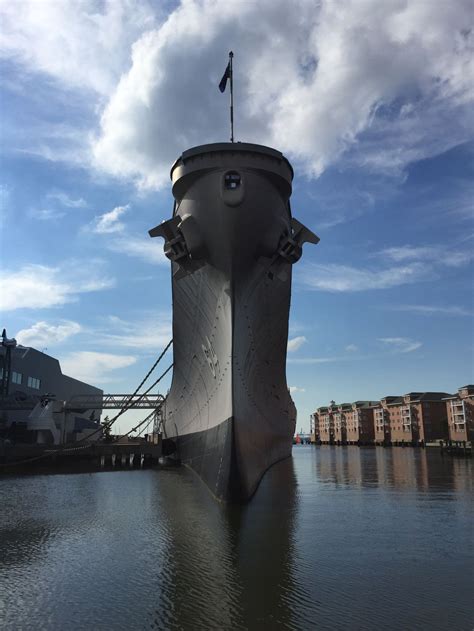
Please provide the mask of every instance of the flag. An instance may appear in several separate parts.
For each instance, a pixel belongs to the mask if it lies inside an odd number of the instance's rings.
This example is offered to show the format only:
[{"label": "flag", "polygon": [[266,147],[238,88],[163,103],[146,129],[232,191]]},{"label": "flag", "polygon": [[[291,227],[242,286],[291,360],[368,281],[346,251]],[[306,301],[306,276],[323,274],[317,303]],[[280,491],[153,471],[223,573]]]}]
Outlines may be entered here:
[{"label": "flag", "polygon": [[226,90],[227,81],[231,76],[231,63],[230,60],[219,84],[219,89],[222,93]]}]

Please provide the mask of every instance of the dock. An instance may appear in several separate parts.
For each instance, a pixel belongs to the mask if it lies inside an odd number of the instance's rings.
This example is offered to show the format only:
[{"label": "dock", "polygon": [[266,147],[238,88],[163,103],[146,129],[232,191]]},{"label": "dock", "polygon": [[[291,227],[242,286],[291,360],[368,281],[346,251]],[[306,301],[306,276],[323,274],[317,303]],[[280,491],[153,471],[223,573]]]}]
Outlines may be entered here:
[{"label": "dock", "polygon": [[89,471],[136,469],[158,466],[162,455],[162,442],[154,443],[144,442],[101,442],[63,448],[33,444],[29,445],[4,443],[0,445],[0,473],[14,474],[33,473],[63,473]]}]

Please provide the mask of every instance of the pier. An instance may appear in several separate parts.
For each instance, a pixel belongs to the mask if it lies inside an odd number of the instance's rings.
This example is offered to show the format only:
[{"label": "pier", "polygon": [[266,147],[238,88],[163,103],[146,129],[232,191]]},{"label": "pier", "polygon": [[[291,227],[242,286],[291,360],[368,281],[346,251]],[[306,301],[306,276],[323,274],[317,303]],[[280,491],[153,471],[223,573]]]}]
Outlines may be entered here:
[{"label": "pier", "polygon": [[26,473],[69,473],[73,472],[130,469],[157,466],[162,455],[162,443],[159,439],[156,443],[143,441],[139,442],[101,442],[62,449],[52,449],[43,445],[18,445],[3,443],[0,447],[0,472],[9,474]]}]

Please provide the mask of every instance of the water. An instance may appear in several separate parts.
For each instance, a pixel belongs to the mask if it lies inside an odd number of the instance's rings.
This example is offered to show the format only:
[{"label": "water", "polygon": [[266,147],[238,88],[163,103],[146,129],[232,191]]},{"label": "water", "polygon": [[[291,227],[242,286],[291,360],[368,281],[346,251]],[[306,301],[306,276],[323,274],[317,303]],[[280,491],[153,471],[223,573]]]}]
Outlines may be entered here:
[{"label": "water", "polygon": [[248,506],[228,508],[216,503],[192,472],[185,469],[162,471],[153,470],[67,475],[0,478],[0,625],[2,629],[164,629],[168,630],[309,629],[429,629],[472,630],[473,544],[472,461],[444,457],[432,450],[311,447],[296,446],[293,459],[277,464],[268,473]]}]

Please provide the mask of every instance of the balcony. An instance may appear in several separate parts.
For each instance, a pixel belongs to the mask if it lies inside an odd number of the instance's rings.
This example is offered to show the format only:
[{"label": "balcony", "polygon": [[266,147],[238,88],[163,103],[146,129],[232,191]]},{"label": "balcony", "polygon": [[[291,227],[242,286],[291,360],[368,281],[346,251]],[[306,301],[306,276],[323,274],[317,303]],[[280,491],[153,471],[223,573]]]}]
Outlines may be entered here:
[{"label": "balcony", "polygon": [[464,401],[451,401],[451,413],[455,425],[464,424],[466,420],[466,410]]}]

